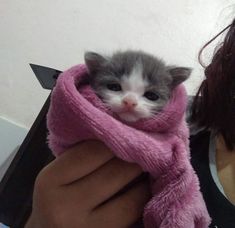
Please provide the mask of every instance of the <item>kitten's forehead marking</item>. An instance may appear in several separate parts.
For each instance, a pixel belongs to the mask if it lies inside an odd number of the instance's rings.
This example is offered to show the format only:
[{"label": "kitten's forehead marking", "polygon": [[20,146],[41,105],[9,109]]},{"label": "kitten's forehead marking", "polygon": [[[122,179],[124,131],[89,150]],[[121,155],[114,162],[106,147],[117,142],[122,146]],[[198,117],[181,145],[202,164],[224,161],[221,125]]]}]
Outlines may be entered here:
[{"label": "kitten's forehead marking", "polygon": [[123,88],[124,92],[132,92],[136,93],[140,95],[144,94],[146,86],[148,85],[148,82],[144,79],[143,74],[143,67],[141,63],[137,63],[133,68],[130,74],[128,75],[124,75],[123,80]]}]

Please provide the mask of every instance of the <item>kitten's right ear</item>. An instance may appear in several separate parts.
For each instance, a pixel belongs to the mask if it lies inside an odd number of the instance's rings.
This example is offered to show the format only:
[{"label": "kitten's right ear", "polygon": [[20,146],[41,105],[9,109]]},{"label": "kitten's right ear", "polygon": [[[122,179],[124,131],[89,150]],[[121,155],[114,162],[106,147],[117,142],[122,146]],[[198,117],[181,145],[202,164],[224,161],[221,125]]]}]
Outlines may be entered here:
[{"label": "kitten's right ear", "polygon": [[100,70],[103,66],[107,64],[108,60],[106,58],[99,54],[94,52],[86,52],[84,56],[86,66],[87,66],[90,73],[95,73]]},{"label": "kitten's right ear", "polygon": [[172,86],[173,88],[175,87],[187,79],[188,79],[192,71],[192,69],[191,68],[183,67],[169,67],[168,70],[170,74],[171,75],[173,80],[172,82]]}]

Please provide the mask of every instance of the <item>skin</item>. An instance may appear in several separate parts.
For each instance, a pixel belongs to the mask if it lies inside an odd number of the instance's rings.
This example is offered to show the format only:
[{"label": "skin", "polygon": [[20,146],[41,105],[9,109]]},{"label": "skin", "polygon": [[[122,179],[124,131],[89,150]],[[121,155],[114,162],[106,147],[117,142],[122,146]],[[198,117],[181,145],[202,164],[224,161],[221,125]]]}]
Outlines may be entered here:
[{"label": "skin", "polygon": [[112,153],[103,143],[96,141],[87,141],[72,148],[51,163],[41,171],[36,180],[33,197],[33,206],[32,213],[25,227],[28,228],[60,228],[75,227],[89,228],[110,227],[114,228],[131,227],[142,215],[144,206],[150,198],[150,192],[147,178],[143,178],[132,186],[117,196],[113,196],[125,186],[142,173],[142,170],[135,164],[131,164],[123,161],[115,157]]},{"label": "skin", "polygon": [[217,170],[220,182],[222,185],[225,193],[230,202],[232,202],[234,205],[235,203],[235,154],[235,150],[231,151],[229,151],[226,147],[225,143],[222,136],[221,135],[216,138],[216,160]]}]

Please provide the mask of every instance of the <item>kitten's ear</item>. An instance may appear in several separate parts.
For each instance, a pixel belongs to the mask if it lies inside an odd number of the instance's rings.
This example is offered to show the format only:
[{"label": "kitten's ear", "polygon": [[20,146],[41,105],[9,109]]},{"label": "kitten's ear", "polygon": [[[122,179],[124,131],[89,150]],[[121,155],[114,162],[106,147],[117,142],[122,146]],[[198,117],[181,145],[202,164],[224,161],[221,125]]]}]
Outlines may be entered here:
[{"label": "kitten's ear", "polygon": [[181,83],[187,79],[188,79],[192,71],[192,68],[180,67],[169,67],[168,72],[169,70],[170,75],[171,75],[173,80],[172,82],[172,86],[173,88]]},{"label": "kitten's ear", "polygon": [[99,54],[94,52],[86,52],[84,56],[86,66],[87,66],[90,73],[94,73],[100,70],[103,66],[107,64],[108,60],[106,58]]}]

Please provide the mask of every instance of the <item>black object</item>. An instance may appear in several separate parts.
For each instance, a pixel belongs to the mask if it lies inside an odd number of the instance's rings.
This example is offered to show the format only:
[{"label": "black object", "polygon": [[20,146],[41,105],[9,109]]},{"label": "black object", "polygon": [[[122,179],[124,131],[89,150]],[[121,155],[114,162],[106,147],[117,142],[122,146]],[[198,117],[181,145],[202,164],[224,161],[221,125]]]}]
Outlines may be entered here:
[{"label": "black object", "polygon": [[55,86],[56,80],[61,72],[61,71],[51,68],[38,65],[34,64],[30,64],[31,67],[36,76],[39,81],[41,85],[44,89],[48,89],[50,90]]},{"label": "black object", "polygon": [[[37,175],[44,166],[54,159],[54,157],[47,145],[46,140],[47,135],[46,120],[46,114],[48,110],[50,101],[50,96],[49,96],[42,108],[39,114],[18,151],[11,164],[0,183],[0,222],[4,223],[12,228],[19,228],[23,227],[31,212],[32,198],[32,194],[35,180]],[[41,66],[30,64],[32,68],[43,88],[50,89],[55,85],[56,79],[61,71]]]}]

